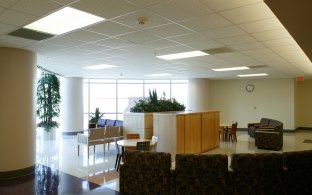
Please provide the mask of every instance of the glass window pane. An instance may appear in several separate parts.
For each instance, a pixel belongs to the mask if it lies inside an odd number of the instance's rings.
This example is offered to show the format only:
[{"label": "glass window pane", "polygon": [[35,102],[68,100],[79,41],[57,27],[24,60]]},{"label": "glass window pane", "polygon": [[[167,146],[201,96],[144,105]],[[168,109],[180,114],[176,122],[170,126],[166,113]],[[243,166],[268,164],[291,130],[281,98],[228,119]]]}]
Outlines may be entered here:
[{"label": "glass window pane", "polygon": [[91,84],[90,87],[90,98],[116,98],[116,84]]},{"label": "glass window pane", "polygon": [[167,84],[145,84],[145,92],[144,97],[149,97],[149,90],[152,91],[153,91],[155,88],[158,96],[158,98],[165,97],[167,99],[171,98],[170,97],[170,85],[169,83]]},{"label": "glass window pane", "polygon": [[96,107],[99,107],[100,112],[109,113],[115,113],[116,111],[116,99],[96,99],[92,98],[94,99],[90,99],[90,112],[95,112]]},{"label": "glass window pane", "polygon": [[130,106],[128,98],[121,98],[123,99],[118,99],[118,112],[122,113],[125,112],[129,112],[130,110]]},{"label": "glass window pane", "polygon": [[103,118],[108,119],[116,120],[116,114],[105,114]]},{"label": "glass window pane", "polygon": [[135,97],[142,97],[143,95],[143,84],[118,84],[118,98],[122,98]]}]

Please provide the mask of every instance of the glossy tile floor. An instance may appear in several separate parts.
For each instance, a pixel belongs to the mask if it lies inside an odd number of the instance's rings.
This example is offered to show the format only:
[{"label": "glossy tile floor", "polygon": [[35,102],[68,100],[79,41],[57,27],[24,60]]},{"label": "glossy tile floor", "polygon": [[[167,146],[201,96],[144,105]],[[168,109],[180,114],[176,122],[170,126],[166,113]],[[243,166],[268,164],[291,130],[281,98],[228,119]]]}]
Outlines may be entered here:
[{"label": "glossy tile floor", "polygon": [[[107,152],[107,148],[104,156],[103,146],[96,146],[95,154],[90,146],[90,155],[88,160],[86,147],[81,147],[80,157],[77,154],[77,136],[60,135],[54,140],[43,140],[37,137],[37,166],[36,181],[28,182],[30,181],[21,182],[13,186],[0,186],[0,194],[31,194],[35,190],[25,191],[24,189],[34,188],[38,189],[38,183],[47,188],[44,183],[39,182],[42,178],[42,173],[51,170],[59,176],[56,185],[57,190],[48,194],[95,194],[99,193],[106,194],[119,194],[119,182],[118,173],[114,169],[116,153],[114,144],[110,144],[110,148]],[[219,148],[206,152],[211,154],[216,153],[226,154],[229,156],[234,153],[253,153],[276,152],[276,151],[257,149],[254,143],[254,139],[249,137],[246,131],[239,131],[237,134],[238,143],[234,143],[221,141]],[[301,130],[294,133],[284,133],[284,145],[282,151],[277,151],[279,152],[305,150],[312,149],[312,143],[305,143],[305,140],[312,140],[312,131],[305,130]]]}]

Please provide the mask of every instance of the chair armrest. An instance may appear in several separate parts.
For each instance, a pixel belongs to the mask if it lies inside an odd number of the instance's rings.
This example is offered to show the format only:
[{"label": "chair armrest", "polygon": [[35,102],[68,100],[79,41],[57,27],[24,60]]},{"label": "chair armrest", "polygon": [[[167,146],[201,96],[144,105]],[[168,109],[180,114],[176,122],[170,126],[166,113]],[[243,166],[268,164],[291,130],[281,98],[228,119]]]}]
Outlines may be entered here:
[{"label": "chair armrest", "polygon": [[87,144],[88,140],[87,142],[88,138],[88,135],[86,134],[78,133],[77,136],[77,141],[78,143],[82,143]]}]

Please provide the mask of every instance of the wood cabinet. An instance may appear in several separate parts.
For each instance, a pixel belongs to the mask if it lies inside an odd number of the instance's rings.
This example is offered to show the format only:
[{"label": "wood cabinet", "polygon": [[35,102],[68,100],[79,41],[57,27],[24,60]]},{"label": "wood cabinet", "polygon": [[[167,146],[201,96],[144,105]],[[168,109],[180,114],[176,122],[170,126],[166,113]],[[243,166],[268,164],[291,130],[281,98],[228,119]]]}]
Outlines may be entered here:
[{"label": "wood cabinet", "polygon": [[153,113],[153,134],[159,137],[159,139],[157,147],[157,151],[166,152],[170,152],[173,158],[176,153],[189,153],[193,154],[206,152],[219,146],[219,111],[208,111],[204,112],[184,112],[162,113]]}]

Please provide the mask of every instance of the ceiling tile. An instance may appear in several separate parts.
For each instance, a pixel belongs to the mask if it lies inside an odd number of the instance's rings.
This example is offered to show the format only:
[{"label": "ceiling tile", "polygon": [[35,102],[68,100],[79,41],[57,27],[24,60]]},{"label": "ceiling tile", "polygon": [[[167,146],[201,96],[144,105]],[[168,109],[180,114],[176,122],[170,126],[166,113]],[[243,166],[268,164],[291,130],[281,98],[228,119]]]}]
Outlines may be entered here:
[{"label": "ceiling tile", "polygon": [[246,34],[244,31],[237,27],[233,25],[231,26],[229,26],[220,28],[212,29],[208,31],[203,31],[202,34],[207,36],[207,37],[216,39],[221,38],[229,37],[234,36]]},{"label": "ceiling tile", "polygon": [[226,11],[220,12],[221,16],[222,15],[229,20],[236,24],[238,24],[253,21],[270,18],[275,17],[275,16],[272,12],[266,5],[263,1],[262,3],[259,3],[233,9]]},{"label": "ceiling tile", "polygon": [[262,0],[227,0],[202,0],[203,2],[211,8],[216,11],[220,11],[225,10],[236,8],[248,5],[253,4],[264,1]]},{"label": "ceiling tile", "polygon": [[7,43],[15,45],[17,45],[25,47],[33,44],[37,42],[37,41],[21,38],[8,35],[4,35],[0,37],[0,42]]},{"label": "ceiling tile", "polygon": [[168,0],[155,0],[151,1],[141,0],[128,0],[131,2],[139,6],[143,7],[147,7],[152,5],[159,4],[164,2],[168,2]]},{"label": "ceiling tile", "polygon": [[172,24],[168,24],[156,27],[149,29],[146,30],[146,32],[150,32],[149,33],[163,38],[166,38],[180,35],[187,34],[194,32],[182,26],[176,24],[170,23]]},{"label": "ceiling tile", "polygon": [[106,35],[101,34],[88,31],[84,30],[78,30],[66,34],[61,37],[63,37],[69,39],[73,39],[87,42],[91,42],[101,40],[109,37]]},{"label": "ceiling tile", "polygon": [[116,38],[111,37],[111,38],[106,39],[95,42],[93,43],[96,44],[109,47],[114,48],[126,47],[131,45],[134,44],[128,41]]},{"label": "ceiling tile", "polygon": [[246,43],[258,41],[256,39],[249,35],[242,35],[238,36],[225,38],[219,39],[216,40],[226,45],[234,45]]},{"label": "ceiling tile", "polygon": [[114,22],[110,21],[105,21],[87,28],[86,29],[86,30],[112,36],[117,36],[128,33],[136,31],[136,29]]},{"label": "ceiling tile", "polygon": [[279,29],[283,29],[284,27],[279,21],[277,18],[268,18],[270,19],[265,19],[251,22],[243,23],[244,24],[239,24],[239,28],[240,27],[247,32],[250,33],[260,32],[265,31]]},{"label": "ceiling tile", "polygon": [[165,48],[172,47],[179,45],[180,45],[180,44],[164,39],[160,39],[158,40],[157,40],[149,42],[144,43],[144,45],[155,49],[161,49]]},{"label": "ceiling tile", "polygon": [[183,20],[191,18],[200,16],[201,15],[212,13],[212,10],[207,6],[205,4],[198,0],[191,0],[193,1],[187,0],[171,0],[164,3],[149,7],[149,9],[150,9],[155,12],[162,16],[169,18],[170,20],[177,21]]},{"label": "ceiling tile", "polygon": [[130,12],[136,11],[139,8],[132,4],[126,1],[106,0],[105,1],[101,0],[80,0],[70,6],[80,10],[95,14],[96,15],[103,17],[106,19],[114,18],[115,17],[126,14]]},{"label": "ceiling tile", "polygon": [[0,6],[8,8],[13,5],[20,0],[1,0],[0,2]]},{"label": "ceiling tile", "polygon": [[7,34],[11,32],[16,30],[17,28],[17,26],[10,25],[2,23],[0,23],[0,35],[3,34]]},{"label": "ceiling tile", "polygon": [[54,44],[58,45],[62,45],[68,47],[74,47],[87,43],[84,41],[75,40],[71,39],[67,39],[62,37],[55,37],[53,38],[52,38],[46,41],[46,43]]},{"label": "ceiling tile", "polygon": [[288,37],[286,38],[282,38],[271,40],[266,41],[262,41],[263,44],[269,47],[272,47],[284,45],[297,45],[296,41]]},{"label": "ceiling tile", "polygon": [[[150,11],[143,9],[129,14],[118,17],[113,19],[113,21],[138,29],[146,29],[162,25],[166,24],[171,23],[171,21],[165,18],[153,13]],[[145,23],[143,24],[139,24],[139,21],[143,21]]]},{"label": "ceiling tile", "polygon": [[123,39],[127,41],[129,41],[133,43],[140,44],[151,41],[159,39],[155,36],[150,34],[143,31],[136,31],[138,32],[134,32],[119,36],[118,38]]},{"label": "ceiling tile", "polygon": [[28,14],[26,14],[19,12],[11,10],[5,10],[4,12],[0,13],[0,22],[12,25],[22,26],[28,24],[32,22],[36,19],[36,17]]},{"label": "ceiling tile", "polygon": [[49,13],[58,9],[61,8],[62,5],[59,4],[49,0],[21,0],[13,6],[11,8],[18,11],[29,14],[39,16],[47,15],[47,13]]},{"label": "ceiling tile", "polygon": [[287,38],[292,38],[291,36],[286,29],[276,29],[278,30],[264,31],[266,32],[253,33],[252,36],[261,41],[274,40],[274,39]]},{"label": "ceiling tile", "polygon": [[197,31],[206,31],[210,29],[222,27],[231,25],[233,24],[221,16],[216,14],[208,14],[210,15],[206,15],[194,18],[184,21],[183,21],[179,23],[187,27],[188,27]]}]

